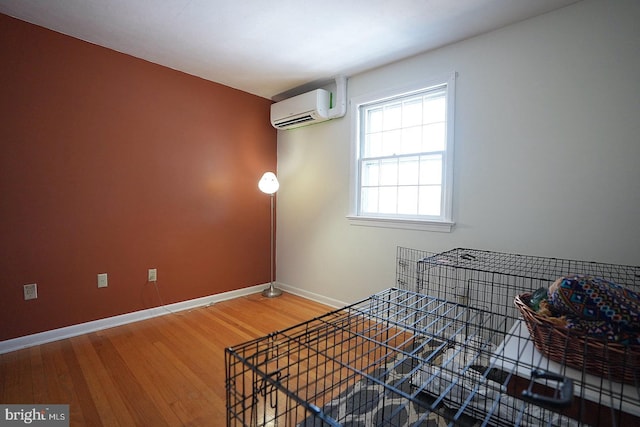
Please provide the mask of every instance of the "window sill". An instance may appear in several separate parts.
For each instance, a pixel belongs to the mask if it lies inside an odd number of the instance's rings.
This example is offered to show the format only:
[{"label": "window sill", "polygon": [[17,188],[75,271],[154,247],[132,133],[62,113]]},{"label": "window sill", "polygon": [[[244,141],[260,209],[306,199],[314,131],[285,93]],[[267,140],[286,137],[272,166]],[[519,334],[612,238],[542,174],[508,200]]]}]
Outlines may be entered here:
[{"label": "window sill", "polygon": [[347,218],[352,226],[363,226],[387,228],[403,229],[423,231],[443,232],[447,233],[451,232],[455,224],[454,222],[440,221],[434,221],[416,220],[378,217],[371,217],[348,215]]}]

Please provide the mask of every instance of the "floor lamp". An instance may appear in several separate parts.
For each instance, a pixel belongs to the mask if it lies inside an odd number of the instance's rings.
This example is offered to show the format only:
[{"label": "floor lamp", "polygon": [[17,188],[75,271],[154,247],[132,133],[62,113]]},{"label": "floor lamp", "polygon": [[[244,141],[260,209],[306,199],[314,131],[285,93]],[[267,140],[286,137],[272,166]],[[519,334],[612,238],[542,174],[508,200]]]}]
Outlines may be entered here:
[{"label": "floor lamp", "polygon": [[269,288],[265,289],[262,293],[263,296],[270,298],[276,297],[281,295],[282,291],[274,287],[274,196],[279,188],[279,183],[275,174],[271,172],[266,172],[259,181],[258,186],[261,191],[271,196],[271,221],[270,226],[271,232],[270,251],[271,249],[270,265],[271,271],[270,280],[271,280]]}]

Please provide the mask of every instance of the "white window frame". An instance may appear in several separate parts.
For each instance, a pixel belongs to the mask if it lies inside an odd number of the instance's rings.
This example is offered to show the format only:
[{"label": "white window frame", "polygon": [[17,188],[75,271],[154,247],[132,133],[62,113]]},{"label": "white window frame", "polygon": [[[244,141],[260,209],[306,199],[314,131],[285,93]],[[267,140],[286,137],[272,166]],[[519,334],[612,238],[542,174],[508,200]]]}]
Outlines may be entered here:
[{"label": "white window frame", "polygon": [[[350,198],[350,212],[347,217],[352,225],[408,229],[428,231],[450,232],[455,224],[453,218],[454,130],[455,96],[455,87],[456,73],[454,72],[440,78],[418,81],[408,84],[360,96],[350,100],[352,132],[351,139],[351,157]],[[360,183],[361,173],[360,169],[361,137],[361,107],[406,95],[440,87],[446,85],[446,137],[443,163],[441,215],[437,217],[413,217],[377,214],[373,215],[364,215],[359,213]]]}]

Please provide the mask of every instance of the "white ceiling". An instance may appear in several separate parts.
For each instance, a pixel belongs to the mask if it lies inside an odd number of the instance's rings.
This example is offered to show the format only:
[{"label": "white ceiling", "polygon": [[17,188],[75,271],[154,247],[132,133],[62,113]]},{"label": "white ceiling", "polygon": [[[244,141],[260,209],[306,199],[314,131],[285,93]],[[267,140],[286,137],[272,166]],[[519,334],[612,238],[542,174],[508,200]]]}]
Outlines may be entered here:
[{"label": "white ceiling", "polygon": [[218,0],[0,0],[0,12],[80,39],[270,99],[278,99],[294,92],[298,88],[326,82],[340,74],[348,76],[545,13],[572,3],[578,0]]}]

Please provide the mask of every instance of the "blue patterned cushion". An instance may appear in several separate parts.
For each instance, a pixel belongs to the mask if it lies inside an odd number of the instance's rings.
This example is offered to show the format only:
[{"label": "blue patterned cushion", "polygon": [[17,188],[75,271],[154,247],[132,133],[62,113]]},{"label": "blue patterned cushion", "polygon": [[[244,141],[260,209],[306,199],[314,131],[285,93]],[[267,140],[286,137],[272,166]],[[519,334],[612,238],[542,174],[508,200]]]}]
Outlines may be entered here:
[{"label": "blue patterned cushion", "polygon": [[580,329],[589,334],[606,336],[611,340],[637,343],[640,335],[640,295],[619,285],[601,278],[582,275],[574,275],[560,278],[549,287],[548,301],[554,314],[567,316],[569,328]]}]

